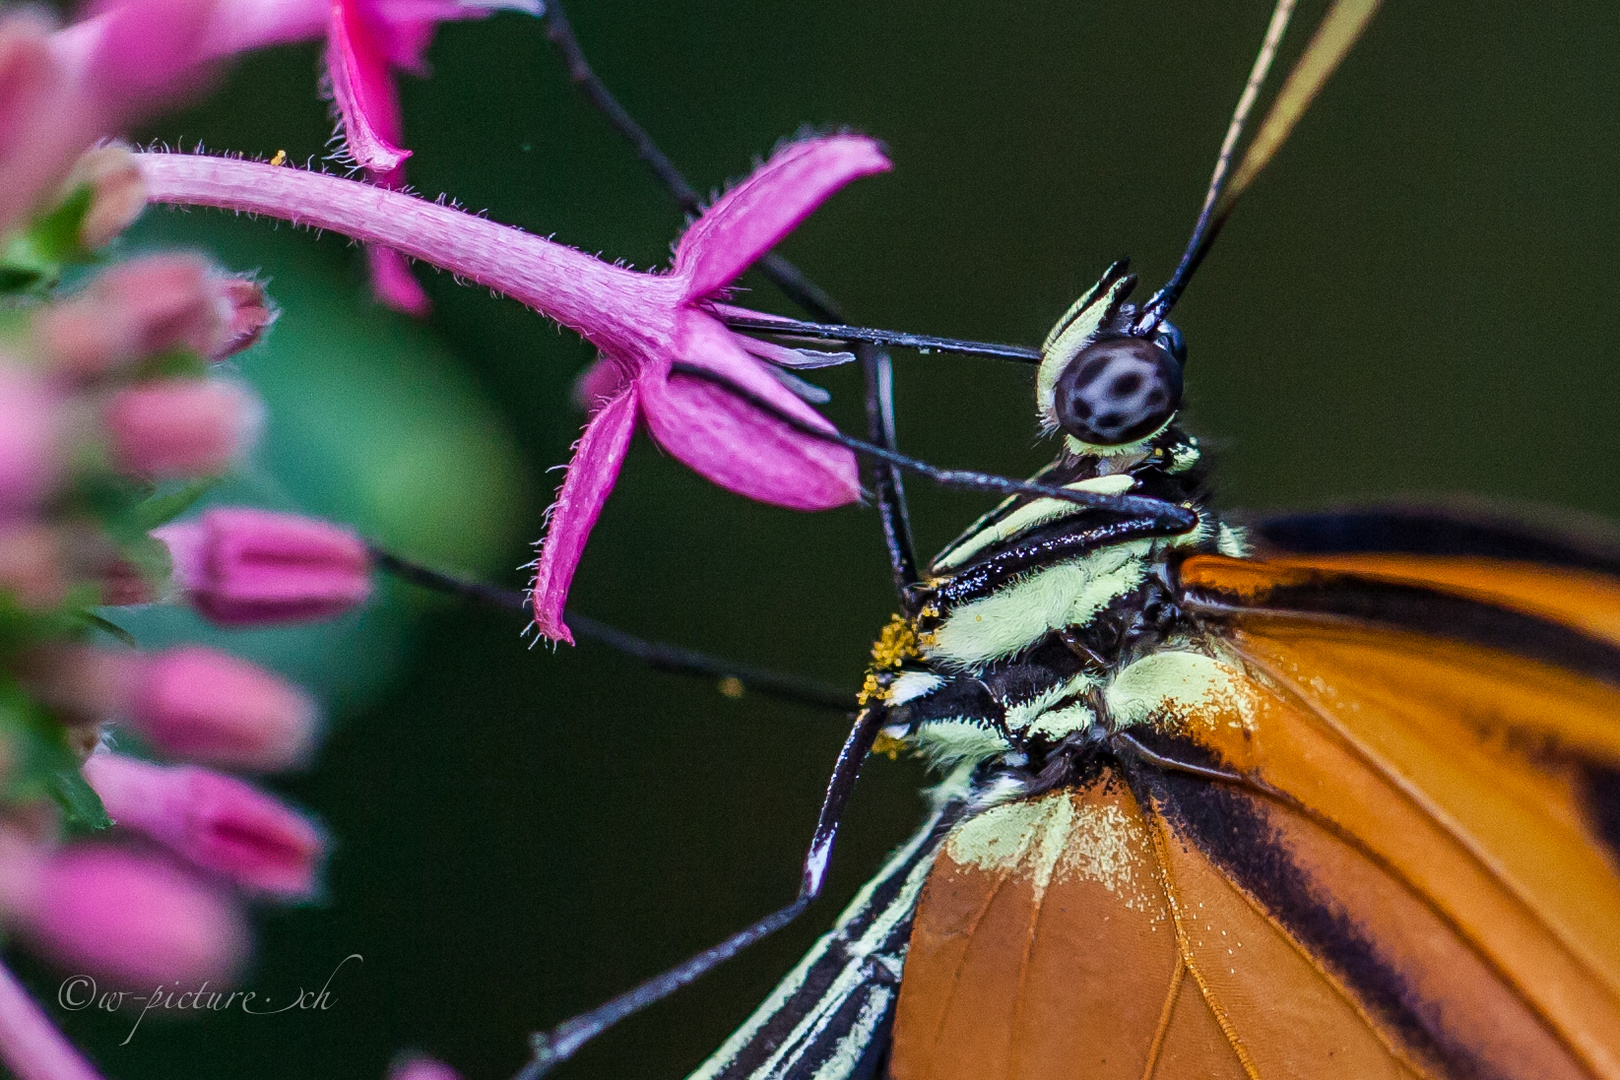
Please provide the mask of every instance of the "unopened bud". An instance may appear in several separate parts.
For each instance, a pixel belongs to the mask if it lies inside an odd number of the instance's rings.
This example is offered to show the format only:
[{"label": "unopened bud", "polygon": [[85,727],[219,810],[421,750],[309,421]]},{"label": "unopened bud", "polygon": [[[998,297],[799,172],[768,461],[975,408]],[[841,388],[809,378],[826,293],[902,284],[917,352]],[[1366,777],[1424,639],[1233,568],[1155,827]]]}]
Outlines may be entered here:
[{"label": "unopened bud", "polygon": [[33,321],[38,347],[55,370],[80,378],[94,378],[144,359],[180,348],[210,358],[229,346],[239,332],[229,285],[236,280],[219,274],[206,259],[193,255],[169,253],[111,266],[74,297],[43,309]]},{"label": "unopened bud", "polygon": [[69,192],[88,185],[92,200],[80,226],[80,243],[86,248],[93,250],[103,247],[124,231],[141,213],[146,203],[146,189],[132,151],[122,145],[108,145],[91,149],[78,158],[64,188]]},{"label": "unopened bud", "polygon": [[307,756],[313,742],[318,714],[314,702],[298,688],[251,664],[216,650],[192,647],[170,651],[144,661],[127,709],[126,722],[165,754],[234,767],[269,771],[297,765]]},{"label": "unopened bud", "polygon": [[245,350],[258,342],[277,315],[261,284],[248,278],[231,277],[220,280],[219,285],[229,308],[226,332],[222,342],[210,355],[211,359],[220,360]]},{"label": "unopened bud", "polygon": [[225,472],[254,440],[261,425],[262,407],[250,391],[237,384],[215,379],[157,381],[118,391],[106,409],[105,418],[110,458],[116,471],[147,479],[193,478],[219,475]]},{"label": "unopened bud", "polygon": [[39,375],[22,368],[0,363],[0,519],[35,507],[51,492],[60,473],[59,432],[62,414],[59,397]]},{"label": "unopened bud", "polygon": [[198,520],[174,523],[153,532],[170,548],[175,582],[190,604],[211,620],[228,626],[308,620],[333,616],[364,602],[370,594],[370,558],[365,543],[350,529],[315,519],[248,508],[230,507],[211,509]]},{"label": "unopened bud", "polygon": [[459,1074],[447,1064],[425,1056],[413,1055],[398,1059],[390,1066],[386,1080],[460,1080]]},{"label": "unopened bud", "polygon": [[163,766],[108,752],[95,753],[82,768],[116,826],[142,833],[197,867],[219,874],[249,891],[289,900],[308,899],[314,892],[324,845],[319,830],[303,816],[262,791],[238,779],[193,766]]},{"label": "unopened bud", "polygon": [[250,941],[244,918],[234,905],[217,891],[172,864],[101,845],[81,845],[50,855],[8,855],[0,865],[6,880],[0,894],[0,910],[34,947],[61,965],[129,988],[147,988],[174,980],[193,986],[204,980],[228,980],[246,958]]}]

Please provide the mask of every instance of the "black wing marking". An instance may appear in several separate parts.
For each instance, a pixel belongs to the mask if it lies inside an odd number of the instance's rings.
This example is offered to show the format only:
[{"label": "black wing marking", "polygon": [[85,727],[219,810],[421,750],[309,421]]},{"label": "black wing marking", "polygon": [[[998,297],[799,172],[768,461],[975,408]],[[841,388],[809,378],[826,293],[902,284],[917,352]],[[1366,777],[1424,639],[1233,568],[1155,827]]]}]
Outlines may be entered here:
[{"label": "black wing marking", "polygon": [[[1567,513],[1551,512],[1555,519],[1564,517],[1566,528],[1553,528],[1504,513],[1462,508],[1393,506],[1330,512],[1302,513],[1266,518],[1251,527],[1251,537],[1266,551],[1303,554],[1381,553],[1444,556],[1471,556],[1533,562],[1620,576],[1620,538],[1600,523],[1569,518]],[[1536,516],[1545,522],[1548,512],[1536,511]]]}]

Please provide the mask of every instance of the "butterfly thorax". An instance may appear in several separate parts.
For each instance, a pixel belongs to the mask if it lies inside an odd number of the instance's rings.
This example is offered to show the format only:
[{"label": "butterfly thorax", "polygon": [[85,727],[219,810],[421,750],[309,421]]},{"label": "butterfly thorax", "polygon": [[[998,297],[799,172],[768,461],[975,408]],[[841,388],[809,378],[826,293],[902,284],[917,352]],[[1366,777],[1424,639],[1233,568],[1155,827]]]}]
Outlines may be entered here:
[{"label": "butterfly thorax", "polygon": [[1196,657],[1207,651],[1200,628],[1176,603],[1171,575],[1174,562],[1194,552],[1237,551],[1242,541],[1205,506],[1204,473],[1196,441],[1172,426],[1127,455],[1064,454],[1036,476],[1042,482],[1098,493],[1148,496],[1192,509],[1199,515],[1193,529],[1171,534],[1142,516],[1041,497],[1014,496],[977,521],[938,555],[911,597],[914,615],[896,616],[875,645],[861,703],[888,711],[878,750],[919,752],[940,766],[996,758],[1027,776],[1070,779],[1118,724],[1108,692],[1122,674],[1152,656]]}]

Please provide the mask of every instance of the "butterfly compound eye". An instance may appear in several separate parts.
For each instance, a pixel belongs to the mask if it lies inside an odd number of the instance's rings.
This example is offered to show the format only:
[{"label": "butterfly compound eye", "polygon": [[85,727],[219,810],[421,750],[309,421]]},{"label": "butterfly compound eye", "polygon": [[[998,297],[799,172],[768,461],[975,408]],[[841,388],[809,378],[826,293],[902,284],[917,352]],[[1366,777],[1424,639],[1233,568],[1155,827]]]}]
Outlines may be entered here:
[{"label": "butterfly compound eye", "polygon": [[1056,382],[1054,403],[1059,424],[1068,433],[1086,443],[1107,446],[1121,445],[1145,437],[1164,424],[1179,406],[1183,386],[1181,365],[1166,349],[1143,338],[1122,336],[1100,340],[1079,351]]}]

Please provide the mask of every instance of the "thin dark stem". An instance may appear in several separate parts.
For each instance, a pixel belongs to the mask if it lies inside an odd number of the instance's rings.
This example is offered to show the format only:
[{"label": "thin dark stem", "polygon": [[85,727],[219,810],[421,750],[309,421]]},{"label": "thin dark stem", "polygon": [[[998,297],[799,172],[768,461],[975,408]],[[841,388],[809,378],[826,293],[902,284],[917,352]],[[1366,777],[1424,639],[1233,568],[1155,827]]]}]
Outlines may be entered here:
[{"label": "thin dark stem", "polygon": [[[612,94],[591,67],[558,0],[546,0],[545,13],[547,36],[564,59],[570,78],[593,105],[605,116],[609,123],[633,148],[684,211],[695,218],[704,210],[702,197],[647,132]],[[755,264],[757,269],[797,305],[818,319],[837,322],[842,316],[835,301],[791,262],[773,252],[765,255]]]},{"label": "thin dark stem", "polygon": [[1108,495],[1033,481],[1023,481],[970,470],[942,469],[890,449],[851,437],[837,430],[827,430],[784,411],[771,402],[718,373],[696,365],[676,361],[671,368],[672,374],[693,377],[714,384],[805,436],[842,447],[926,477],[943,486],[1011,495],[1030,495],[1061,499],[1087,507],[1152,518],[1161,522],[1168,532],[1184,531],[1198,523],[1195,512],[1168,501],[1142,496]]},{"label": "thin dark stem", "polygon": [[409,561],[372,543],[367,543],[368,553],[375,567],[403,581],[425,588],[489,606],[508,610],[525,611],[528,607],[528,595],[523,591],[462,579]]},{"label": "thin dark stem", "polygon": [[981,342],[830,323],[809,322],[773,317],[760,318],[722,312],[720,317],[732,329],[754,331],[773,336],[830,340],[849,344],[864,343],[911,349],[925,352],[936,351],[1039,364],[1042,358],[1041,350],[1025,346]]},{"label": "thin dark stem", "polygon": [[[648,640],[569,610],[564,619],[578,637],[599,643],[638,660],[656,670],[720,681],[722,692],[732,696],[748,691],[809,706],[848,714],[856,706],[852,695],[830,685],[815,680],[721,659],[680,646]],[[528,593],[469,581],[415,564],[372,544],[369,549],[375,566],[397,578],[419,586],[508,611],[527,612]]]},{"label": "thin dark stem", "polygon": [[597,1007],[532,1038],[533,1058],[514,1080],[537,1080],[593,1039],[627,1017],[672,994],[735,955],[796,919],[820,895],[838,829],[863,763],[887,717],[886,710],[875,706],[861,710],[842,748],[829,782],[810,845],[803,860],[800,891],[794,901],[714,946]]}]

